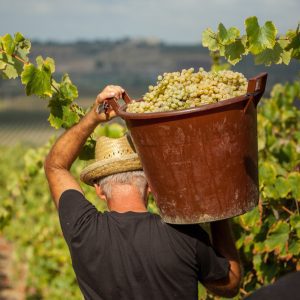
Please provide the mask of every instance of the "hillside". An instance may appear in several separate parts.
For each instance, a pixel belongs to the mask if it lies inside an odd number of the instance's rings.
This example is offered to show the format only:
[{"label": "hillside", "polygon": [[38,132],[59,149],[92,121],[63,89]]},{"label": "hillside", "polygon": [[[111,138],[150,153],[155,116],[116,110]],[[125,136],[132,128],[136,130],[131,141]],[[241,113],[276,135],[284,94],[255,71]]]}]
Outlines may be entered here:
[{"label": "hillside", "polygon": [[[146,90],[149,84],[155,83],[157,75],[165,72],[178,70],[191,67],[199,68],[200,66],[209,69],[210,65],[210,58],[206,49],[200,45],[169,45],[153,40],[133,40],[126,39],[118,41],[97,41],[91,42],[81,41],[74,43],[63,44],[51,42],[45,43],[33,42],[31,58],[33,58],[40,54],[45,57],[48,56],[55,59],[57,68],[57,76],[59,76],[64,72],[69,73],[72,79],[79,89],[80,96],[83,97],[95,96],[102,87],[107,84],[118,84],[123,86],[134,97],[142,95]],[[242,72],[248,77],[254,76],[260,72],[265,71],[269,72],[268,86],[271,87],[275,82],[290,81],[294,79],[299,71],[299,62],[293,62],[289,67],[283,66],[263,67],[265,66],[254,66],[252,58],[248,58],[234,67],[235,70]],[[4,81],[0,78],[0,98],[5,98],[23,95],[23,91],[18,82],[10,81]]]}]

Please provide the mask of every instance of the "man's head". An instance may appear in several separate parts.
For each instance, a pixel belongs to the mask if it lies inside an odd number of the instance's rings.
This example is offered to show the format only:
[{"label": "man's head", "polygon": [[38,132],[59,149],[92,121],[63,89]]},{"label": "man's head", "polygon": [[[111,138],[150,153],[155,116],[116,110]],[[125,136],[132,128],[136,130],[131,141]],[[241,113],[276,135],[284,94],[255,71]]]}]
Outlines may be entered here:
[{"label": "man's head", "polygon": [[121,202],[128,201],[132,203],[134,202],[138,203],[139,202],[146,206],[147,204],[147,198],[149,190],[147,180],[143,171],[130,171],[128,172],[122,172],[107,176],[98,180],[96,184],[94,185],[96,190],[97,195],[102,199],[107,200],[108,204],[112,201],[117,202]]}]

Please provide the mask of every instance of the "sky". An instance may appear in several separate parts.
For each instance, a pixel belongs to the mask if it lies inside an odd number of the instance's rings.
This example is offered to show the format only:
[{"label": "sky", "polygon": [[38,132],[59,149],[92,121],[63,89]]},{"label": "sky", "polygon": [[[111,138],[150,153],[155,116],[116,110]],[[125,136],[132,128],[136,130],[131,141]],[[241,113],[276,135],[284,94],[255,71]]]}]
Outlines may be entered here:
[{"label": "sky", "polygon": [[156,0],[23,0],[0,0],[0,35],[20,31],[27,37],[35,40],[68,42],[66,41],[105,39],[115,40],[125,38],[154,38],[169,43],[183,44],[198,43],[201,39],[201,32],[208,27],[215,29],[221,21],[225,26],[236,26],[244,32],[244,19],[255,14],[259,19],[260,25],[269,19],[274,22],[280,33],[283,33],[290,28],[295,28],[300,20],[300,0],[294,0]]}]

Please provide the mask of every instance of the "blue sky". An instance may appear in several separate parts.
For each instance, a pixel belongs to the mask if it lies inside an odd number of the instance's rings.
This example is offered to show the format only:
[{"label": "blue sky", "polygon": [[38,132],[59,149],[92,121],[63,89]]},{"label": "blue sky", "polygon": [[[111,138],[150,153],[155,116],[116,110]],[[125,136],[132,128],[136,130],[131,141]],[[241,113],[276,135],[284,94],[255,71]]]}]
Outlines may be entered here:
[{"label": "blue sky", "polygon": [[201,32],[208,27],[216,28],[220,21],[226,26],[237,26],[243,30],[243,22],[246,17],[256,15],[261,23],[271,19],[280,31],[284,32],[290,28],[295,28],[300,20],[300,0],[294,0],[184,0],[110,0],[0,0],[0,35],[19,31],[31,39],[65,41],[73,41],[79,39],[89,40],[98,39],[118,39],[126,37],[137,38],[154,37],[170,43],[199,43],[201,36]]}]

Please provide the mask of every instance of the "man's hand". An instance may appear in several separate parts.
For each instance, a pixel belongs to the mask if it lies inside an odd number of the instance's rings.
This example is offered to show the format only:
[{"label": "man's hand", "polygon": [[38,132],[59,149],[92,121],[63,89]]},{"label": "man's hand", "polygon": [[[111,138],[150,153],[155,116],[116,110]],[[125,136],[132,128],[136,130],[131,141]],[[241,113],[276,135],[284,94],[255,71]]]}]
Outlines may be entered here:
[{"label": "man's hand", "polygon": [[[80,122],[65,132],[55,143],[49,153],[45,161],[44,166],[46,175],[53,198],[58,208],[60,195],[66,190],[71,189],[77,190],[82,193],[83,193],[79,184],[69,171],[73,163],[78,156],[83,145],[99,123],[106,121],[106,117],[104,113],[98,114],[96,108],[109,98],[113,98],[120,99],[125,90],[119,86],[109,85],[97,96],[92,110],[88,113],[85,116]],[[111,111],[108,118],[111,118],[115,116],[115,112]]]},{"label": "man's hand", "polygon": [[[102,105],[104,101],[109,99],[112,98],[118,99],[122,98],[122,96],[125,90],[122,87],[113,85],[108,85],[110,86],[106,86],[104,90],[98,94],[97,98],[96,99],[94,107],[94,111],[98,114],[98,117],[100,122],[106,121],[106,115],[103,113],[99,114],[97,113],[97,109],[99,105]],[[116,116],[116,113],[112,109],[109,113],[109,119],[110,119]]]}]

